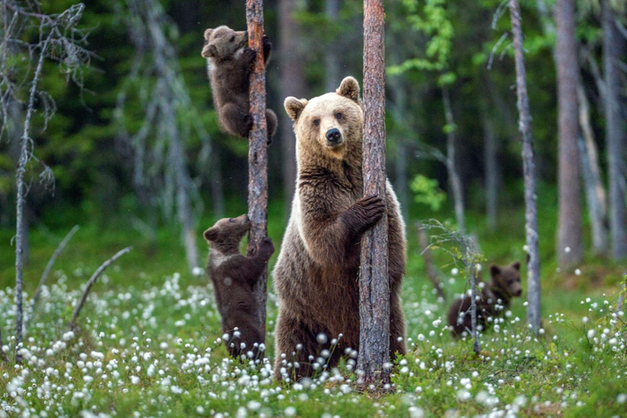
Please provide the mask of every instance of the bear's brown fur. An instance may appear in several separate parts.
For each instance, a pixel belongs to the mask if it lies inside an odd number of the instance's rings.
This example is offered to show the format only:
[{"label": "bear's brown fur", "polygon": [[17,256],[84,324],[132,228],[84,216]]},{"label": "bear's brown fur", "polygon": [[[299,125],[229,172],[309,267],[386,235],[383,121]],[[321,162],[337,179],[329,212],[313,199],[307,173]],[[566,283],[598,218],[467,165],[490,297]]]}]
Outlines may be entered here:
[{"label": "bear's brown fur", "polygon": [[252,290],[275,249],[270,238],[266,238],[262,243],[258,252],[254,257],[248,257],[240,254],[239,245],[242,238],[249,231],[250,223],[246,215],[236,218],[227,218],[219,220],[215,225],[204,232],[204,236],[210,247],[210,251],[207,268],[207,272],[213,284],[218,307],[222,320],[222,332],[229,335],[225,340],[229,352],[234,358],[252,351],[254,358],[260,354],[259,345],[263,343],[263,333],[256,324],[258,304]]},{"label": "bear's brown fur", "polygon": [[[253,120],[249,112],[249,95],[250,75],[256,55],[255,51],[247,47],[248,37],[246,31],[235,31],[227,26],[221,26],[214,29],[207,29],[204,34],[206,43],[202,51],[202,56],[208,60],[208,72],[215,106],[221,127],[225,132],[240,137],[247,138],[252,127]],[[277,125],[277,116],[272,110],[267,109],[266,114],[268,138],[274,135]],[[267,63],[271,50],[271,42],[264,36],[264,59]]]},{"label": "bear's brown fur", "polygon": [[[490,266],[491,281],[486,284],[479,295],[479,299],[477,302],[477,328],[481,330],[485,330],[487,325],[493,321],[489,318],[495,318],[503,314],[505,309],[509,308],[511,298],[521,296],[522,292],[520,273],[520,263],[518,261],[504,267],[500,267],[494,264]],[[449,326],[454,336],[461,336],[464,332],[471,333],[471,298],[467,296],[456,300],[449,310],[447,318]]]},{"label": "bear's brown fur", "polygon": [[[312,375],[322,361],[329,368],[335,366],[342,355],[359,349],[359,335],[360,331],[358,274],[360,259],[360,243],[363,232],[370,228],[387,212],[389,240],[390,320],[390,355],[393,360],[396,353],[405,354],[405,326],[399,294],[405,267],[406,247],[405,228],[394,191],[388,181],[385,199],[374,196],[362,197],[362,149],[363,113],[359,97],[359,83],[352,77],[346,77],[337,91],[309,100],[287,97],[284,108],[293,120],[297,143],[298,178],[289,224],[283,240],[278,261],[273,273],[275,286],[280,302],[275,338],[276,348],[275,378],[280,379],[296,379]],[[331,347],[331,338],[338,338],[337,347]]]}]

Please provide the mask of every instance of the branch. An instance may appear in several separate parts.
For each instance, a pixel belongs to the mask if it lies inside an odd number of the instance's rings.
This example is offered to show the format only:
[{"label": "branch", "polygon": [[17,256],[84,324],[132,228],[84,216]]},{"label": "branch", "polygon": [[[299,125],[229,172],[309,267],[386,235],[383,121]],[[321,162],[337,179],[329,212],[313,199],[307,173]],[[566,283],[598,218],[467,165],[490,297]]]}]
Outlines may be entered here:
[{"label": "branch", "polygon": [[38,301],[43,287],[54,264],[56,260],[60,254],[64,249],[74,234],[78,231],[79,227],[78,225],[75,225],[61,242],[53,254],[48,263],[42,275],[33,297],[29,319],[33,317],[36,305]]},{"label": "branch", "polygon": [[76,326],[76,321],[79,315],[81,310],[85,303],[88,295],[92,287],[96,281],[104,271],[107,268],[120,257],[131,250],[134,247],[130,246],[120,251],[100,266],[88,281],[81,298],[76,307],[73,313],[73,315],[68,327],[70,329],[74,329]]}]

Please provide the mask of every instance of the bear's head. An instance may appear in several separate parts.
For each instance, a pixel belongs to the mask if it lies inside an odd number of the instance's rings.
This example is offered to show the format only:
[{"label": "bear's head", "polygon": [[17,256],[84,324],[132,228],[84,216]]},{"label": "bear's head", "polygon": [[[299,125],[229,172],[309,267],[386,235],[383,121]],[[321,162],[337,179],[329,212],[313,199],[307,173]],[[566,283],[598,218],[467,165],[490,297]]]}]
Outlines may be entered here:
[{"label": "bear's head", "polygon": [[207,29],[204,34],[204,38],[206,43],[202,51],[202,56],[209,59],[220,60],[226,58],[233,57],[240,51],[247,46],[248,36],[246,31],[235,31],[227,26],[220,26],[214,29]]},{"label": "bear's head", "polygon": [[522,295],[522,291],[520,271],[521,263],[517,261],[507,266],[502,267],[492,264],[490,267],[490,274],[492,278],[492,285],[512,297],[518,297]]},{"label": "bear's head", "polygon": [[225,218],[217,221],[215,225],[205,231],[203,235],[208,244],[219,250],[225,251],[230,250],[237,250],[239,243],[250,228],[250,222],[246,214],[245,214],[235,218]]},{"label": "bear's head", "polygon": [[352,155],[361,161],[362,135],[364,118],[360,100],[360,88],[356,79],[350,76],[345,78],[337,90],[309,100],[292,97],[286,98],[284,104],[286,112],[293,121],[297,140],[297,151],[301,162],[309,158],[322,158],[326,159],[330,156],[341,161]]}]

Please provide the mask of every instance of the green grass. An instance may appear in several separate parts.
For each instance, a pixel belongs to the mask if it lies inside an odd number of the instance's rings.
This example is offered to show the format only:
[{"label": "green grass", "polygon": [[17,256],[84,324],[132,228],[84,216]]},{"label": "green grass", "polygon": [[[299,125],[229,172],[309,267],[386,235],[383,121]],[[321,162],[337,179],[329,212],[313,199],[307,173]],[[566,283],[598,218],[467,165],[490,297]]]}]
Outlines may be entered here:
[{"label": "green grass", "polygon": [[[27,333],[24,367],[3,363],[0,378],[0,416],[75,416],[213,416],[328,416],[471,416],[484,414],[530,416],[627,416],[626,328],[623,316],[612,315],[619,294],[621,267],[589,256],[579,275],[558,273],[553,258],[554,216],[550,209],[540,218],[543,271],[543,334],[536,339],[526,330],[524,300],[514,300],[511,314],[482,336],[482,355],[474,356],[470,341],[453,341],[442,320],[448,306],[437,301],[424,274],[412,223],[408,223],[408,271],[402,290],[411,353],[396,360],[393,372],[394,392],[380,397],[357,391],[355,375],[345,361],[340,368],[297,386],[281,386],[271,380],[265,366],[229,361],[221,340],[220,321],[208,279],[188,273],[176,226],[159,229],[155,243],[149,243],[126,221],[117,218],[106,227],[82,226],[58,260]],[[66,220],[51,220],[52,229],[32,229],[30,259],[25,270],[25,290],[30,296],[51,254],[73,223],[69,213]],[[505,263],[524,258],[522,227],[511,226],[507,215],[494,235],[479,228],[476,233],[489,262]],[[5,344],[15,325],[13,305],[14,257],[10,241],[12,231],[0,230],[0,320]],[[98,266],[117,251],[130,244],[135,248],[116,262],[96,284],[79,320],[80,329],[75,335],[67,334],[67,324],[84,283]],[[443,278],[449,298],[467,288],[464,277],[451,275],[451,262],[444,254],[435,252],[436,264],[443,268]],[[270,233],[278,247],[283,230],[280,205],[271,209]],[[274,297],[269,299],[267,353],[274,358],[273,332],[277,311]],[[468,225],[482,225],[480,216],[469,215]],[[214,221],[205,219],[198,232],[211,225]],[[522,216],[519,209],[510,216]],[[207,249],[199,238],[199,248]]]}]

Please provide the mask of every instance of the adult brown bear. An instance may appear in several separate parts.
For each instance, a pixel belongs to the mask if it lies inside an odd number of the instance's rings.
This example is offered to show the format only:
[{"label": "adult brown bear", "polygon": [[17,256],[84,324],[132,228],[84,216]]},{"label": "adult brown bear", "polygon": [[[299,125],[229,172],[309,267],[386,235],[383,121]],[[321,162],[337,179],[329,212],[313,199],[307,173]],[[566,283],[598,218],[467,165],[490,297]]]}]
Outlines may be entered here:
[{"label": "adult brown bear", "polygon": [[[406,253],[405,226],[401,216],[397,199],[388,181],[385,199],[374,196],[362,197],[362,150],[363,112],[359,96],[359,83],[352,77],[346,77],[336,91],[308,100],[289,97],[285,100],[285,109],[294,122],[296,137],[298,176],[290,220],[282,244],[277,264],[273,273],[275,286],[280,301],[276,335],[276,352],[275,375],[276,379],[295,380],[310,375],[323,364],[330,368],[336,365],[342,355],[359,349],[359,334],[360,330],[358,277],[361,238],[364,232],[371,227],[387,212],[389,237],[390,323],[390,355],[405,354],[405,327],[399,294],[405,269]],[[332,338],[338,338],[337,346],[332,347]]]}]

